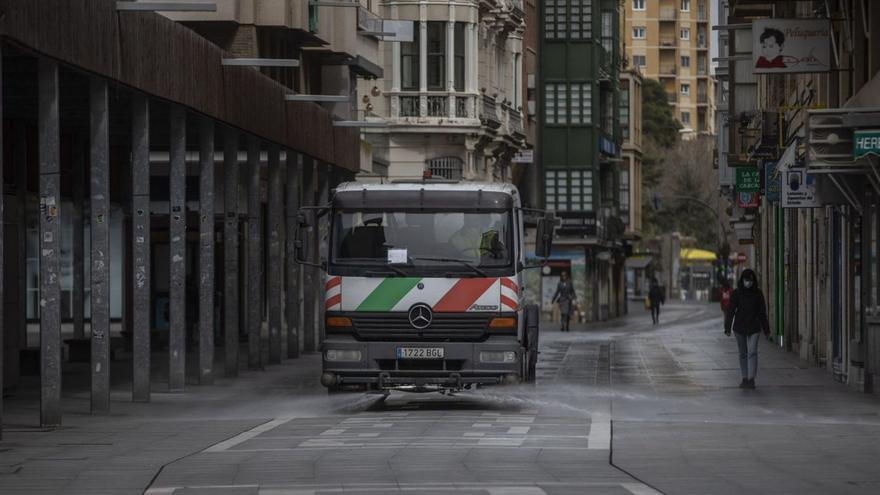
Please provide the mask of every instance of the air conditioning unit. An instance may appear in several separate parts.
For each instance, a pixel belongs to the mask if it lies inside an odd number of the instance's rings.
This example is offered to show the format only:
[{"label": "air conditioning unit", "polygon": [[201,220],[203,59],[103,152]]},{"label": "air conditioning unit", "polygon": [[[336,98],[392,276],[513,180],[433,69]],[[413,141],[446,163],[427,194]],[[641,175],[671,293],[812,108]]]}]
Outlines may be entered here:
[{"label": "air conditioning unit", "polygon": [[868,164],[861,164],[854,161],[853,152],[853,133],[860,128],[877,128],[880,123],[880,109],[852,109],[834,108],[808,111],[806,127],[806,144],[807,148],[806,159],[808,170],[813,173],[846,172],[856,172]]}]

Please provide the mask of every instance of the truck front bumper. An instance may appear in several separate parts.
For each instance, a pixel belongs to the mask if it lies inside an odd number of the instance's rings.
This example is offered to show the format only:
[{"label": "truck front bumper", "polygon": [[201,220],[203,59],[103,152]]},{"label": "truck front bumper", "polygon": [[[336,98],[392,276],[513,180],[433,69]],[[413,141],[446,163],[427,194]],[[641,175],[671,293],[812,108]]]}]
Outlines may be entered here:
[{"label": "truck front bumper", "polygon": [[[495,336],[483,342],[363,342],[347,337],[332,336],[323,343],[323,367],[322,384],[329,387],[351,385],[370,385],[379,388],[438,386],[456,388],[466,385],[476,384],[485,385],[521,382],[522,366],[522,347],[514,336]],[[443,359],[397,359],[397,349],[402,347],[444,348]],[[330,360],[339,356],[360,357],[358,361]],[[514,359],[502,362],[501,356]]]}]

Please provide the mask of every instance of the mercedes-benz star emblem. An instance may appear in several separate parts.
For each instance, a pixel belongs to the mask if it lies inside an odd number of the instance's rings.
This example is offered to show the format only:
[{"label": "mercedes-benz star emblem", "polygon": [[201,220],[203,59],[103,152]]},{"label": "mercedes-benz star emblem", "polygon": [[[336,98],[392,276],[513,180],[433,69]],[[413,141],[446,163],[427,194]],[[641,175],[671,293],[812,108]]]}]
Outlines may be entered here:
[{"label": "mercedes-benz star emblem", "polygon": [[423,329],[429,326],[432,322],[433,316],[431,308],[425,304],[416,304],[410,308],[408,315],[409,321],[412,326],[417,329]]}]

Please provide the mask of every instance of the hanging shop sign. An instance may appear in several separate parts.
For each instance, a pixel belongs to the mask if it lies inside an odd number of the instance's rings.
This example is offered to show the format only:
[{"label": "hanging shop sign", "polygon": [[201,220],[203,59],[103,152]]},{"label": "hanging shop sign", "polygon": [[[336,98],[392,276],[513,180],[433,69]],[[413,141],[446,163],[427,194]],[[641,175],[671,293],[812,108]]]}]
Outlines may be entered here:
[{"label": "hanging shop sign", "polygon": [[872,154],[880,156],[880,129],[874,129],[872,130],[855,130],[853,137],[854,146],[853,155],[855,159]]},{"label": "hanging shop sign", "polygon": [[737,206],[744,209],[749,208],[756,208],[760,206],[760,192],[737,192]]},{"label": "hanging shop sign", "polygon": [[831,24],[829,19],[760,19],[752,22],[752,60],[754,73],[787,73],[810,72],[827,72],[831,70],[831,51],[830,46]]},{"label": "hanging shop sign", "polygon": [[752,167],[740,167],[736,169],[736,191],[743,193],[756,193],[761,191],[761,183],[759,169]]},{"label": "hanging shop sign", "polygon": [[781,173],[782,187],[781,207],[785,208],[811,208],[821,206],[821,202],[817,193],[817,182],[815,176],[807,173],[805,167],[802,166],[798,167],[791,167],[786,171]]},{"label": "hanging shop sign", "polygon": [[779,201],[781,188],[780,174],[777,173],[777,161],[773,160],[764,162],[765,194],[767,200],[774,203]]},{"label": "hanging shop sign", "polygon": [[529,149],[530,150],[524,150],[515,154],[510,161],[513,163],[525,164],[529,164],[533,163],[534,158],[534,154],[533,150]]}]

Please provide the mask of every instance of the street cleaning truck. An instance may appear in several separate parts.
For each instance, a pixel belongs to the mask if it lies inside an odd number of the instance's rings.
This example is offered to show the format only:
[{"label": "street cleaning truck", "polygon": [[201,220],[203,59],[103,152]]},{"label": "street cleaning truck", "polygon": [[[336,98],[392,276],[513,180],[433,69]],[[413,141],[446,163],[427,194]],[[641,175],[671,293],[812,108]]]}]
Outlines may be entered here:
[{"label": "street cleaning truck", "polygon": [[[511,184],[425,180],[379,184],[347,182],[334,189],[329,205],[302,209],[297,241],[298,261],[320,268],[323,275],[324,330],[322,383],[331,393],[347,389],[386,391],[393,389],[417,391],[452,391],[479,386],[534,381],[538,349],[538,307],[523,304],[523,272],[527,267],[524,246],[526,216],[535,220],[535,256],[542,259],[549,254],[554,221],[551,215],[522,208],[518,190]],[[316,224],[327,221],[326,259],[306,261],[305,247],[316,244]]]}]

